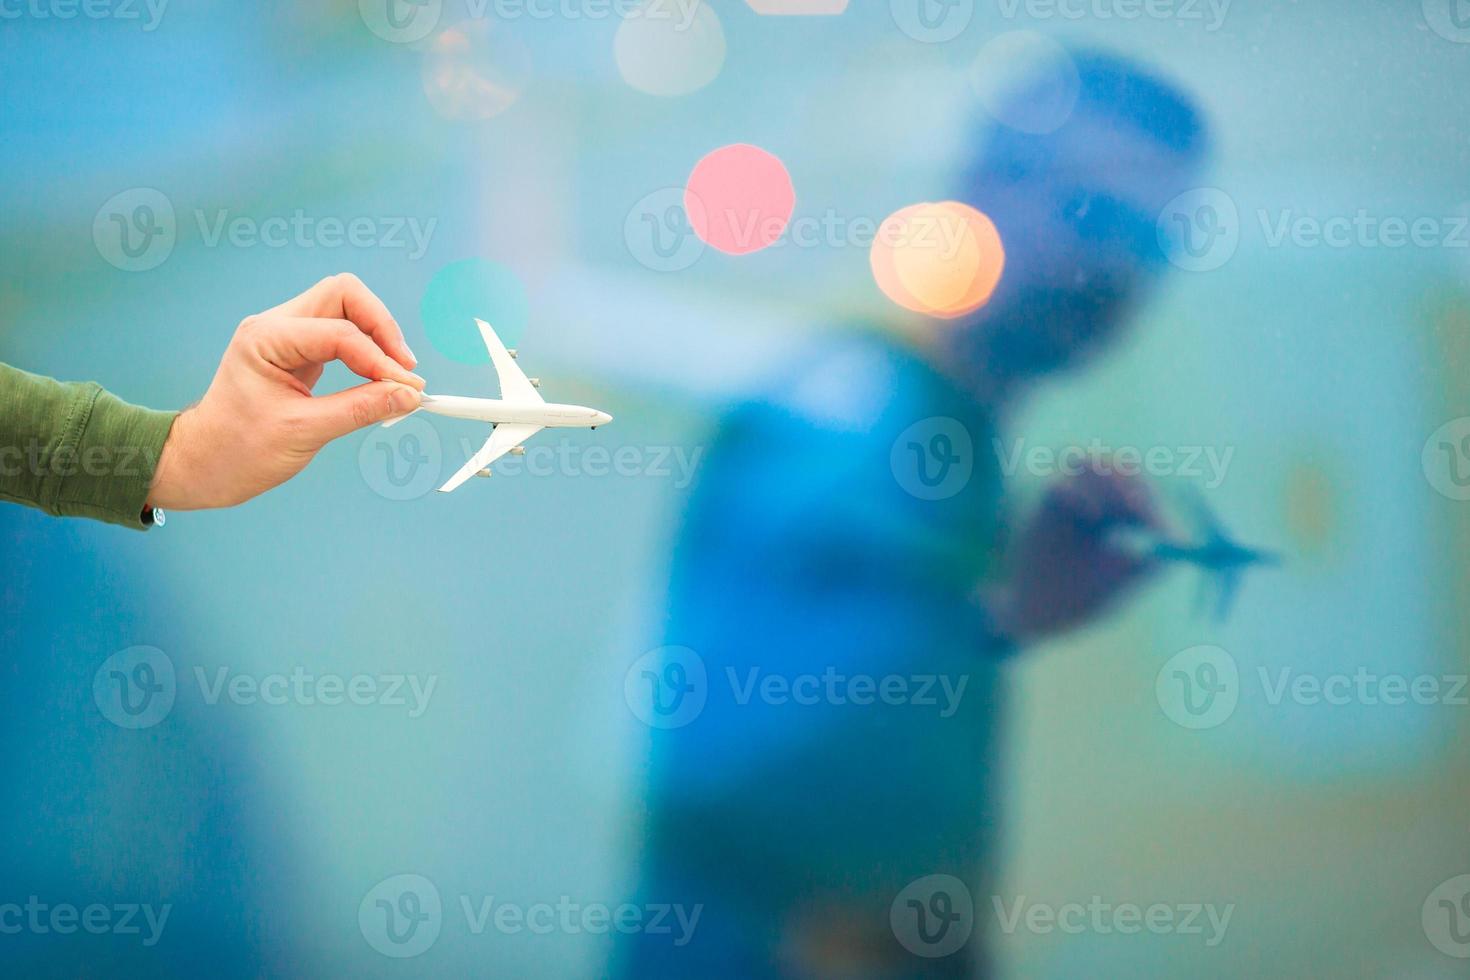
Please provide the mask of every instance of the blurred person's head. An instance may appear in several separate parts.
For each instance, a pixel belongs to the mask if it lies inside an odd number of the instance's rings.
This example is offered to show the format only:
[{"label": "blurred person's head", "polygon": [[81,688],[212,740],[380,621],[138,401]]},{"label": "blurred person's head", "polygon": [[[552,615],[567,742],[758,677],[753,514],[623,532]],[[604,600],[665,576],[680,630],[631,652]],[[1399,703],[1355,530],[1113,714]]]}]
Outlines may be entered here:
[{"label": "blurred person's head", "polygon": [[1197,111],[1182,92],[1125,59],[1097,53],[1064,53],[1058,48],[1055,57],[1009,81],[987,101],[994,117],[980,134],[981,148],[966,172],[960,197],[993,219],[1007,254],[1004,274],[987,307],[955,325],[952,352],[962,373],[984,373],[987,383],[1024,381],[1079,363],[1117,339],[1130,308],[1168,265],[1156,232],[1159,213],[1174,197],[1191,188],[1207,152],[1207,130]]}]

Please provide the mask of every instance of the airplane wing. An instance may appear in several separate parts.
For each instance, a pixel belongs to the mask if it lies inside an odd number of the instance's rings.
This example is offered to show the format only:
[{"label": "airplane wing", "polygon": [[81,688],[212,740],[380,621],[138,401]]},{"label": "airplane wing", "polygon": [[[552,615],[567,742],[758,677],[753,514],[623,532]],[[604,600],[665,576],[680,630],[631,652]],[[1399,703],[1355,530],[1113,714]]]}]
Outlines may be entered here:
[{"label": "airplane wing", "polygon": [[545,401],[525,374],[518,366],[491,326],[485,320],[475,319],[476,323],[488,350],[499,379],[501,399],[539,403]]},{"label": "airplane wing", "polygon": [[1216,611],[1216,620],[1223,621],[1226,617],[1231,607],[1239,585],[1239,571],[1232,569],[1221,573]]},{"label": "airplane wing", "polygon": [[465,465],[440,488],[440,492],[451,492],[492,462],[541,430],[542,426],[522,423],[504,423],[497,426],[483,447],[470,458]]},{"label": "airplane wing", "polygon": [[1215,584],[1208,573],[1201,571],[1196,589],[1193,607],[1194,616],[1201,616],[1208,613],[1213,591],[1212,586]]},{"label": "airplane wing", "polygon": [[1202,492],[1194,484],[1188,484],[1180,493],[1179,498],[1188,510],[1197,528],[1203,531],[1209,540],[1221,540],[1226,538],[1224,529],[1215,513],[1209,506]]}]

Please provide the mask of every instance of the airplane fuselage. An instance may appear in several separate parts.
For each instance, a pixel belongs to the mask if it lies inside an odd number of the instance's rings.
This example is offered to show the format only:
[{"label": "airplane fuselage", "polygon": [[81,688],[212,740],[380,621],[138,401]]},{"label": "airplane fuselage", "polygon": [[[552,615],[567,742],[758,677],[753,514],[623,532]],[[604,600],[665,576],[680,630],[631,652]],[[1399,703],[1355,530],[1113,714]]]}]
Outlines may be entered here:
[{"label": "airplane fuselage", "polygon": [[426,395],[421,398],[420,410],[445,416],[497,424],[525,424],[546,427],[594,427],[612,420],[608,414],[585,406],[540,402],[524,402],[456,396]]},{"label": "airplane fuselage", "polygon": [[1156,546],[1153,555],[1160,560],[1186,562],[1213,571],[1222,571],[1228,569],[1260,564],[1273,565],[1278,561],[1274,554],[1236,546],[1226,542],[1213,542],[1202,546],[1186,546],[1168,543],[1162,543]]}]

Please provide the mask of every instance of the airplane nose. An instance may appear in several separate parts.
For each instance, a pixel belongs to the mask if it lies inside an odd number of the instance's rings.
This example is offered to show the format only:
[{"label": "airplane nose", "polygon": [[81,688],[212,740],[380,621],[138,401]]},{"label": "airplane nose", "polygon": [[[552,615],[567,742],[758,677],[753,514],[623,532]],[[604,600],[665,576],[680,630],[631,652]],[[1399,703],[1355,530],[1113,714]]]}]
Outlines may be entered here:
[{"label": "airplane nose", "polygon": [[597,412],[596,417],[598,421],[598,424],[605,424],[612,421],[612,416],[603,412]]}]

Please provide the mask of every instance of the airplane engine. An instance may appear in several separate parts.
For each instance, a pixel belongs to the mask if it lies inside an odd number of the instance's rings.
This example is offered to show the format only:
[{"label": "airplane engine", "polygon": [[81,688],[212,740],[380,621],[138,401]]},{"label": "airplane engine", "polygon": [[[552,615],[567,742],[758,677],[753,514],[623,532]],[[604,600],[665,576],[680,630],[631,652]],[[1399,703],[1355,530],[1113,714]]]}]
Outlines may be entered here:
[{"label": "airplane engine", "polygon": [[509,455],[521,456],[525,455],[525,446],[516,446],[509,450]]}]

